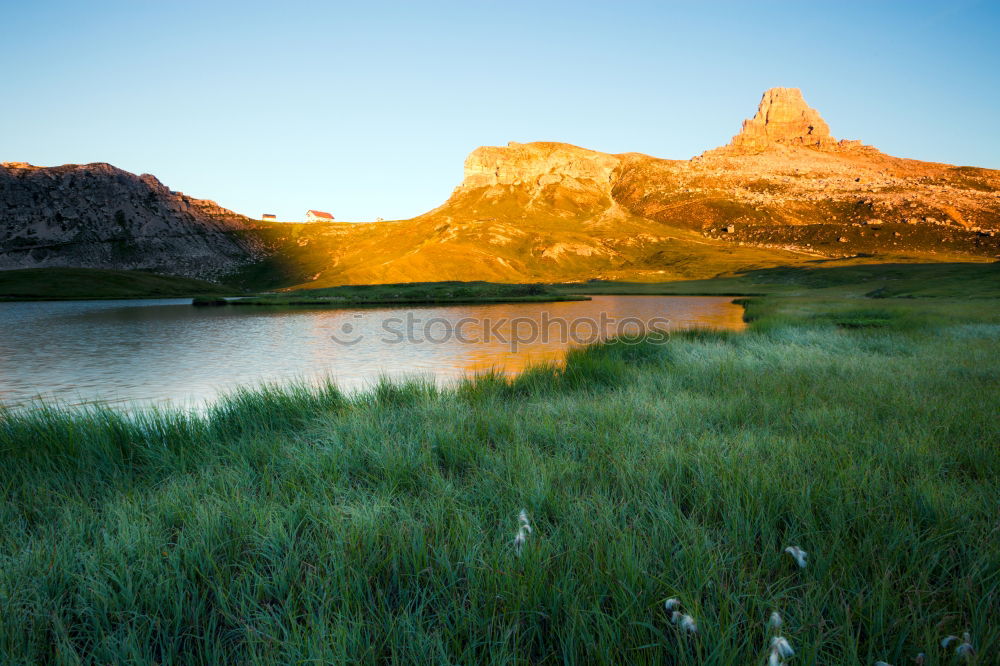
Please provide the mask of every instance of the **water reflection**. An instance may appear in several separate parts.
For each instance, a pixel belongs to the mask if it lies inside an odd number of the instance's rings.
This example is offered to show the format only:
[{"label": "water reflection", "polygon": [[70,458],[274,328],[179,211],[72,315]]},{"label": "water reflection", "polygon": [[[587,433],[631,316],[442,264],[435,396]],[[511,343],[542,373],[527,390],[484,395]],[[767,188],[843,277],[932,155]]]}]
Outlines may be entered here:
[{"label": "water reflection", "polygon": [[[101,301],[0,304],[0,403],[21,405],[39,396],[74,404],[93,401],[168,402],[184,405],[199,405],[234,387],[266,381],[308,380],[331,376],[348,391],[368,385],[379,377],[429,376],[443,382],[493,367],[513,374],[534,363],[560,361],[574,341],[563,335],[558,320],[577,325],[578,341],[594,331],[581,320],[609,323],[600,334],[613,333],[622,319],[667,319],[672,329],[697,325],[728,329],[742,328],[742,309],[723,297],[598,296],[587,302],[537,303],[336,310],[305,309],[193,308],[187,300]],[[548,337],[530,336],[531,321],[541,330],[543,321],[549,321]]]}]

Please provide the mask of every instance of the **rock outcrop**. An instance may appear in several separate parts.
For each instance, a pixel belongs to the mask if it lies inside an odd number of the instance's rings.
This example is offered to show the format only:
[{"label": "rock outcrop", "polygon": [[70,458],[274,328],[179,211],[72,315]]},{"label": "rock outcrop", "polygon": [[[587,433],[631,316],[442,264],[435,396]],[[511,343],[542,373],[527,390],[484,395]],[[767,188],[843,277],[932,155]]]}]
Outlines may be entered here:
[{"label": "rock outcrop", "polygon": [[460,189],[469,190],[482,187],[531,185],[542,187],[559,184],[574,187],[584,185],[608,186],[619,161],[615,156],[562,143],[550,142],[521,143],[511,142],[505,147],[483,146],[473,151],[465,161],[464,176]]},{"label": "rock outcrop", "polygon": [[152,175],[136,175],[103,163],[43,168],[20,162],[0,163],[0,269],[59,267],[105,268],[123,270],[135,269],[209,279],[232,271],[260,256],[262,245],[246,232],[252,225],[251,221],[210,201],[196,199],[168,189]]},{"label": "rock outcrop", "polygon": [[749,154],[761,152],[778,145],[806,147],[822,150],[855,150],[864,148],[859,140],[838,140],[831,135],[830,128],[817,111],[805,102],[800,89],[779,87],[765,90],[754,118],[744,120],[741,130],[727,146],[717,149],[705,154]]},{"label": "rock outcrop", "polygon": [[730,145],[735,148],[743,148],[751,150],[761,150],[774,143],[805,146],[830,147],[836,143],[827,124],[817,111],[807,105],[799,89],[795,88],[771,88],[764,93],[755,116],[744,121],[741,131],[733,140]]}]

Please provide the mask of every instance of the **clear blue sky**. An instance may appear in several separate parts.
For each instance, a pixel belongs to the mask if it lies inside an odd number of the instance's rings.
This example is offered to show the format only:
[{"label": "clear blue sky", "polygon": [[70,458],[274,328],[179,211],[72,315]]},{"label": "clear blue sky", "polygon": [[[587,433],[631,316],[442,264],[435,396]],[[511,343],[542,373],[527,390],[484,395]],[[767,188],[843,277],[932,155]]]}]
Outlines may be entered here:
[{"label": "clear blue sky", "polygon": [[840,138],[859,138],[893,155],[1000,169],[1000,6],[997,2],[799,3],[743,2],[732,3],[483,1],[429,2],[195,2],[0,0],[0,38],[5,56],[0,85],[0,161],[26,161],[40,165],[104,161],[137,173],[153,173],[169,186],[254,216],[267,211],[294,220],[308,208],[327,209],[344,221],[410,217],[440,204],[461,180],[463,158],[478,145],[557,139],[607,152],[634,152],[685,159],[729,140],[769,86],[799,86]]}]

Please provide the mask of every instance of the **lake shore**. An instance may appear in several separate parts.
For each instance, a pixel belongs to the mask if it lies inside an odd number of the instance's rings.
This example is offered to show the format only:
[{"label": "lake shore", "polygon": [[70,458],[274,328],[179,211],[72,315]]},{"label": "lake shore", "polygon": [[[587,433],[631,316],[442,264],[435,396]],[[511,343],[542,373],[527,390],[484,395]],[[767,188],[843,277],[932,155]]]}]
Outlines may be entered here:
[{"label": "lake shore", "polygon": [[[685,331],[661,339],[627,338],[570,352],[564,367],[541,366],[511,378],[489,373],[445,390],[422,382],[384,383],[350,397],[333,387],[278,386],[240,390],[199,415],[169,409],[128,414],[105,408],[0,413],[0,447],[5,453],[0,582],[0,662],[48,662],[70,655],[107,662],[417,662],[432,657],[436,662],[764,663],[769,613],[779,611],[798,662],[805,663],[908,663],[919,651],[945,659],[938,645],[943,635],[969,632],[980,655],[994,654],[1000,642],[996,619],[996,489],[1000,481],[1000,393],[1000,323],[995,266],[871,269],[885,272],[771,274],[709,288],[767,294],[743,299],[749,328],[743,332]],[[699,628],[691,635],[672,623],[663,601],[677,597]],[[706,286],[603,286],[660,293]],[[793,544],[810,553],[803,569],[784,550]],[[532,530],[516,545],[523,508]]]},{"label": "lake shore", "polygon": [[734,331],[744,328],[743,309],[727,297],[645,296],[596,296],[587,300],[499,303],[411,305],[192,307],[189,299],[0,304],[0,358],[4,358],[4,372],[0,374],[0,405],[19,405],[113,403],[127,410],[151,405],[203,409],[230,390],[267,383],[334,381],[345,394],[367,389],[382,378],[404,379],[420,377],[446,387],[469,375],[496,367],[511,375],[538,363],[563,363],[567,350],[647,327],[674,330],[698,326]]},{"label": "lake shore", "polygon": [[104,300],[194,297],[205,295],[238,293],[236,291],[208,281],[157,274],[141,271],[128,271],[70,268],[45,268],[41,269],[24,269],[0,271],[0,302],[83,300]]},{"label": "lake shore", "polygon": [[320,289],[306,289],[227,299],[194,299],[193,305],[268,306],[272,307],[303,306],[339,308],[366,306],[466,304],[512,303],[533,303],[590,300],[588,295],[569,293],[549,286],[537,284],[510,284],[475,281],[471,282],[444,282],[387,284],[381,285],[350,285]]}]

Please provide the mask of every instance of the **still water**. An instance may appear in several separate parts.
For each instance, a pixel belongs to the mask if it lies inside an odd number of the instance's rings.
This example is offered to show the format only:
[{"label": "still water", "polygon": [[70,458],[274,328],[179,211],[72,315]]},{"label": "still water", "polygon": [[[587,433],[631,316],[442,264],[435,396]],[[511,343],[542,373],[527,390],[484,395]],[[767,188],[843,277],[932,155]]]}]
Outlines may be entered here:
[{"label": "still water", "polygon": [[259,309],[251,306],[194,308],[189,299],[0,303],[0,405],[27,405],[38,398],[66,404],[97,402],[176,405],[197,407],[238,386],[293,380],[316,381],[329,376],[348,391],[372,385],[379,377],[429,377],[442,384],[491,367],[515,374],[530,364],[561,361],[568,348],[619,332],[635,331],[640,323],[673,330],[696,326],[735,329],[742,328],[742,309],[724,297],[598,296],[589,301],[364,309]]}]

